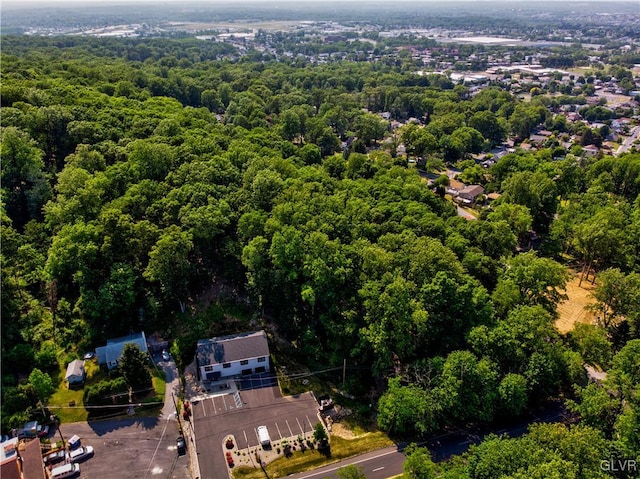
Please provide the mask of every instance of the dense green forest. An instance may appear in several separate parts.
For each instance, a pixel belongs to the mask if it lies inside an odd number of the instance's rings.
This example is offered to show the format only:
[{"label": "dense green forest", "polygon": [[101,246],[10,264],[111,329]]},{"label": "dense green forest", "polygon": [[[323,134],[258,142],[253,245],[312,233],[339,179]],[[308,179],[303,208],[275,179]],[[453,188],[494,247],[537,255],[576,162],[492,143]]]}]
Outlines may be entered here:
[{"label": "dense green forest", "polygon": [[[342,365],[343,360],[367,373],[351,376],[346,388],[358,397],[377,397],[377,425],[397,438],[520,417],[556,398],[568,398],[576,425],[538,426],[522,439],[490,439],[448,466],[434,466],[420,448],[409,454],[406,477],[593,477],[611,477],[600,466],[600,460],[640,458],[640,154],[586,158],[553,144],[538,151],[509,153],[487,171],[475,164],[470,155],[488,150],[509,136],[525,137],[541,122],[561,135],[569,127],[552,114],[543,96],[526,103],[495,85],[474,95],[440,75],[420,77],[399,65],[341,62],[325,65],[221,59],[227,46],[193,40],[115,40],[3,37],[1,98],[2,216],[2,429],[19,426],[52,388],[43,386],[67,360],[130,330],[158,332],[174,341],[174,351],[181,365],[191,361],[197,340],[241,327],[225,314],[210,314],[202,298],[243,308],[311,369]],[[503,195],[475,221],[464,220],[444,194],[444,180],[432,190],[408,159],[433,172],[448,163],[459,167],[464,177]],[[569,276],[566,262],[571,261],[594,283],[598,325],[581,325],[565,336],[553,327]],[[587,384],[585,363],[609,372],[603,385]],[[414,117],[420,121],[393,131],[381,111],[400,123]],[[529,251],[532,228],[541,240],[538,249]],[[408,156],[396,154],[399,143],[405,144]]]}]

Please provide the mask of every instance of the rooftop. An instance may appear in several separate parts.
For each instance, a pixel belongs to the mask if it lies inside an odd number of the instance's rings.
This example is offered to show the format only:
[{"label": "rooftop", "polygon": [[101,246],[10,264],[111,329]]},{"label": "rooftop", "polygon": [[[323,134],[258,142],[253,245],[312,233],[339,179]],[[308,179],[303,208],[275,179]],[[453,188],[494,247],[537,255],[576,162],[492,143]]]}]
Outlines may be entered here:
[{"label": "rooftop", "polygon": [[268,343],[265,331],[258,331],[200,340],[197,345],[197,355],[199,366],[226,363],[250,358],[268,356],[269,352]]}]

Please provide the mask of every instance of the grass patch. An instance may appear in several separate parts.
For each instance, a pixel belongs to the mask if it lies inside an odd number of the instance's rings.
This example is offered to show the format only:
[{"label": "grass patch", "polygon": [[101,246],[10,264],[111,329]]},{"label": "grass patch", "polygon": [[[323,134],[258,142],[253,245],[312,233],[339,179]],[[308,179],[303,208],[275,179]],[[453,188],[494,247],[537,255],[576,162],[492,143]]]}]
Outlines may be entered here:
[{"label": "grass patch", "polygon": [[[87,421],[88,417],[88,412],[83,406],[83,400],[84,388],[73,390],[67,388],[64,378],[66,372],[66,368],[61,368],[59,375],[58,388],[50,398],[48,402],[48,406],[53,414],[57,415],[62,423]],[[85,367],[86,377],[85,386],[89,386],[97,383],[101,380],[106,378],[106,374],[102,373],[96,361],[85,361]]]},{"label": "grass patch", "polygon": [[[266,470],[269,477],[283,477],[292,474],[305,471],[340,461],[349,457],[392,445],[394,444],[383,432],[368,433],[353,439],[345,439],[335,435],[331,435],[331,457],[328,458],[315,450],[308,450],[304,452],[296,451],[290,459],[280,457],[266,466]],[[265,475],[260,468],[239,467],[232,472],[235,479],[264,479]]]},{"label": "grass patch", "polygon": [[[48,402],[48,406],[53,414],[55,414],[60,419],[61,423],[79,422],[88,420],[88,412],[83,406],[83,402],[84,388],[73,390],[68,389],[64,380],[66,372],[66,368],[60,371],[59,376],[58,388],[50,398]],[[163,405],[166,391],[166,383],[164,371],[152,369],[152,385],[155,391],[142,399],[141,404],[161,402]],[[102,371],[96,361],[85,361],[85,370],[87,375],[85,383],[85,387],[94,385],[101,381],[109,378],[108,374]],[[142,408],[137,415],[148,416],[153,416],[162,405],[153,404]]]},{"label": "grass patch", "polygon": [[152,383],[155,393],[155,399],[160,401],[164,401],[166,389],[166,378],[164,372],[159,370],[153,371]]}]

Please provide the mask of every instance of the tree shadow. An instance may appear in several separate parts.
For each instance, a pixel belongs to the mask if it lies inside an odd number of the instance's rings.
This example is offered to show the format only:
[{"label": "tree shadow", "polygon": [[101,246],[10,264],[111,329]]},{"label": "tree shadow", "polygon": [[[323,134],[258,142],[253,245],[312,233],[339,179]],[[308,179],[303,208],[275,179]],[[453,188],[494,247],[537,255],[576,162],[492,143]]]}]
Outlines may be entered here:
[{"label": "tree shadow", "polygon": [[132,418],[109,420],[91,421],[87,422],[96,435],[101,436],[120,429],[134,426],[146,430],[150,430],[156,427],[160,422],[160,417],[140,417],[138,418]]}]

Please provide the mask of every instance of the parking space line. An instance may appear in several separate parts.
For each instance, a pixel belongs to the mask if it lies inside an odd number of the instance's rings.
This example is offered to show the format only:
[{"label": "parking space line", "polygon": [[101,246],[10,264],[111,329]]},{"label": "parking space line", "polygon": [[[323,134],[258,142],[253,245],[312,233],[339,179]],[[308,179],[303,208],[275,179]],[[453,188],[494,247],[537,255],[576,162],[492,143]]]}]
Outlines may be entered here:
[{"label": "parking space line", "polygon": [[224,400],[224,396],[221,396],[221,398],[222,398],[225,409],[226,410],[228,410],[225,399]]},{"label": "parking space line", "polygon": [[304,434],[304,431],[297,417],[295,418],[297,423],[298,423],[299,428],[302,434]]},{"label": "parking space line", "polygon": [[285,420],[286,423],[289,429],[291,437],[292,435],[293,437],[293,434],[290,426],[288,422],[288,420]]},{"label": "parking space line", "polygon": [[203,400],[200,403],[202,406],[204,417],[208,416],[207,415],[206,412],[205,402],[207,401]]},{"label": "parking space line", "polygon": [[248,449],[249,447],[248,438],[246,434],[246,432],[244,429],[243,432],[245,439],[247,447]]},{"label": "parking space line", "polygon": [[314,429],[314,425],[311,422],[308,416],[307,414],[306,417],[312,431]]},{"label": "parking space line", "polygon": [[278,425],[277,422],[275,424],[278,431],[278,433],[280,437],[280,439],[282,439],[282,435]]},{"label": "parking space line", "polygon": [[217,414],[217,410],[215,406],[215,398],[213,397],[211,397],[211,399],[213,406],[214,410],[214,414]]}]

